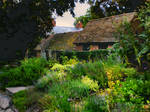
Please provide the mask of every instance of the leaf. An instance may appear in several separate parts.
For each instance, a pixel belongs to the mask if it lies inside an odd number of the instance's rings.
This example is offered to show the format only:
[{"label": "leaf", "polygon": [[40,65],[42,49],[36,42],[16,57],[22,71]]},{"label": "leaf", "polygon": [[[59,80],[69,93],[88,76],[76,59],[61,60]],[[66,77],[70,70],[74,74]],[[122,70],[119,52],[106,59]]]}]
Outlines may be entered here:
[{"label": "leaf", "polygon": [[146,46],[138,53],[137,57],[141,57],[143,54],[147,53],[150,49],[148,46]]}]

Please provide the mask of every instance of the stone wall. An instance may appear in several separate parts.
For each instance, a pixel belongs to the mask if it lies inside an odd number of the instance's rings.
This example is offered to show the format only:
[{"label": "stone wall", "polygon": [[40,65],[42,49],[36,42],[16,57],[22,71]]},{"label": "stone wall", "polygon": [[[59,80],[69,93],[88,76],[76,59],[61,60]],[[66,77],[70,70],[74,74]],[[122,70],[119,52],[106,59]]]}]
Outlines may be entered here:
[{"label": "stone wall", "polygon": [[18,112],[13,106],[11,99],[11,98],[5,95],[0,94],[0,112]]}]

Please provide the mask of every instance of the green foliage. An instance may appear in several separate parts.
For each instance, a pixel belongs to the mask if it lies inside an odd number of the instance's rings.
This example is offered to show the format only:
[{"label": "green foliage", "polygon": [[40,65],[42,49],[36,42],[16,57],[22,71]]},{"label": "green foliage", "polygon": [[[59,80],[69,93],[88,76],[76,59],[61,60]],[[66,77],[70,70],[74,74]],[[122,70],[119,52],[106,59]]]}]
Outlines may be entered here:
[{"label": "green foliage", "polygon": [[66,59],[65,58],[68,60],[69,59],[75,59],[76,61],[80,60],[78,61],[84,60],[88,61],[86,60],[92,60],[101,59],[105,57],[107,57],[107,55],[108,55],[110,51],[106,49],[100,49],[102,50],[88,51],[79,52],[73,51],[61,51],[57,52],[53,51],[53,54],[56,54],[57,58],[57,60],[60,60],[58,61],[62,62]]},{"label": "green foliage", "polygon": [[51,87],[53,83],[65,81],[66,73],[62,72],[64,71],[60,72],[56,72],[52,71],[54,72],[49,72],[44,76],[39,79],[38,80],[36,84],[35,84],[37,88],[43,90],[47,90],[50,85]]},{"label": "green foliage", "polygon": [[79,63],[79,61],[77,57],[76,56],[72,56],[70,59],[66,56],[61,56],[62,64],[65,65],[74,65],[78,63]]},{"label": "green foliage", "polygon": [[121,61],[120,63],[120,59],[118,62],[117,59],[109,57],[107,60],[108,61],[103,61],[103,63],[105,70],[107,74],[108,79],[112,81],[122,80],[127,77],[135,77],[133,76],[137,74],[135,73],[137,73],[135,68],[127,68],[125,63],[124,65]]},{"label": "green foliage", "polygon": [[87,10],[86,14],[84,16],[76,17],[75,19],[74,26],[77,26],[75,25],[79,23],[79,20],[83,25],[84,28],[88,22],[92,19],[91,15],[90,10]]},{"label": "green foliage", "polygon": [[[100,0],[102,1],[97,0],[93,1],[94,0],[89,0],[89,4],[91,5],[90,10],[89,8],[84,16],[81,16],[74,19],[76,19],[74,23],[74,26],[76,26],[76,25],[79,21],[83,24],[84,28],[86,25],[90,20],[102,18],[106,17],[120,14],[130,12],[132,12],[138,9],[139,6],[143,5],[145,1],[143,0],[138,1],[140,0],[111,0],[113,1],[107,0]],[[93,4],[94,1],[94,6]],[[124,7],[126,8],[123,8]]]},{"label": "green foliage", "polygon": [[128,108],[129,109],[134,112],[136,110],[137,112],[141,112],[142,108],[143,105],[149,103],[149,91],[150,93],[149,86],[149,81],[145,81],[140,79],[127,78],[126,81],[118,83],[115,85],[115,89],[114,89],[109,97],[110,99],[112,108],[116,108],[116,106],[117,106],[121,107],[121,106],[118,105],[122,105],[122,106],[121,110],[122,109],[123,109],[122,111]]},{"label": "green foliage", "polygon": [[79,80],[74,80],[66,82],[58,83],[53,84],[53,87],[49,89],[49,93],[55,95],[59,97],[61,97],[61,95],[64,96],[62,95],[66,96],[71,99],[77,99],[75,98],[79,99],[88,95],[89,93],[90,87],[87,85],[83,83]]},{"label": "green foliage", "polygon": [[76,78],[81,78],[81,76],[87,76],[92,79],[96,81],[98,81],[99,86],[102,88],[107,87],[107,80],[108,82],[107,76],[104,70],[103,64],[99,61],[98,62],[94,62],[94,63],[91,62],[83,64],[79,64],[75,65],[75,67],[70,70],[71,77]]},{"label": "green foliage", "polygon": [[52,81],[55,81],[54,77],[57,75],[53,72],[52,72],[50,73],[49,73],[41,78],[39,79],[38,80],[36,84],[36,87],[39,89],[47,89],[47,87],[51,85]]},{"label": "green foliage", "polygon": [[51,58],[48,60],[48,64],[51,69],[54,65],[54,64],[59,63],[57,60]]},{"label": "green foliage", "polygon": [[69,71],[71,75],[69,76],[74,79],[78,78],[82,78],[81,77],[86,75],[86,71],[84,67],[84,66],[85,65],[80,63],[76,65],[72,68],[70,68],[70,71]]},{"label": "green foliage", "polygon": [[115,99],[117,102],[131,102],[136,104],[140,104],[144,103],[143,100],[144,100],[142,96],[139,94],[142,93],[142,87],[144,83],[142,80],[128,79],[124,82],[120,82],[122,83],[120,84],[116,87],[118,93],[117,96],[119,98]]},{"label": "green foliage", "polygon": [[[144,69],[148,69],[150,67],[148,59],[148,54],[150,51],[150,33],[149,28],[150,30],[148,23],[149,25],[150,19],[149,14],[150,10],[150,6],[148,2],[144,7],[140,9],[138,13],[137,18],[134,19],[134,24],[132,23],[124,22],[118,30],[118,36],[117,36],[119,40],[120,40],[118,44],[119,44],[118,49],[120,56],[124,58],[124,59],[127,63],[128,64],[137,65],[135,66],[139,65],[139,68]],[[138,26],[135,25],[137,24]]]},{"label": "green foliage", "polygon": [[89,96],[86,102],[85,103],[84,111],[82,112],[109,112],[108,109],[107,104],[104,97],[98,96],[94,95],[96,96]]},{"label": "green foliage", "polygon": [[80,80],[73,80],[71,81],[64,82],[58,83],[54,83],[49,89],[48,95],[45,96],[45,98],[43,98],[40,100],[40,104],[42,104],[42,108],[46,111],[54,111],[58,110],[58,112],[60,111],[63,112],[70,112],[72,108],[71,107],[71,103],[70,103],[71,101],[76,99],[77,101],[77,99],[81,100],[82,98],[87,96],[89,95],[89,91],[90,89],[87,85],[83,84]]},{"label": "green foliage", "polygon": [[86,85],[89,86],[90,89],[95,92],[99,90],[98,82],[96,81],[91,80],[91,79],[86,76],[82,78],[81,82]]},{"label": "green foliage", "polygon": [[13,96],[13,102],[15,106],[19,111],[20,112],[25,112],[25,111],[27,108],[26,104],[28,104],[27,98],[26,91],[22,91],[17,93]]},{"label": "green foliage", "polygon": [[26,112],[27,109],[32,108],[33,104],[35,106],[36,105],[37,107],[38,103],[38,99],[40,99],[43,95],[43,93],[35,90],[36,89],[30,89],[22,91],[21,91],[14,94],[12,98],[13,103],[15,107],[20,111],[18,112]]},{"label": "green foliage", "polygon": [[22,86],[31,85],[37,81],[38,79],[39,78],[45,74],[46,73],[46,69],[45,68],[47,65],[47,61],[45,59],[37,58],[29,58],[31,59],[26,59],[22,61],[21,60],[21,65],[19,67],[10,69],[11,70],[6,71],[2,74],[0,76],[0,81],[2,85],[3,88],[7,87],[16,86]]},{"label": "green foliage", "polygon": [[53,65],[50,69],[46,74],[46,75],[39,79],[37,83],[36,82],[36,86],[37,88],[46,90],[52,83],[57,82],[61,82],[66,80],[66,77],[69,78],[69,74],[67,77],[67,71],[74,66],[74,64],[78,63],[78,60],[76,58],[72,59],[68,59],[67,57],[63,57],[63,64],[56,63],[54,64],[53,62]]},{"label": "green foliage", "polygon": [[56,106],[56,102],[54,101],[56,101],[55,97],[50,96],[50,95],[47,94],[45,95],[40,99],[39,100],[38,102],[40,107],[43,109],[43,112],[54,112],[55,111],[60,112],[59,108],[58,110],[57,107],[54,106]]}]

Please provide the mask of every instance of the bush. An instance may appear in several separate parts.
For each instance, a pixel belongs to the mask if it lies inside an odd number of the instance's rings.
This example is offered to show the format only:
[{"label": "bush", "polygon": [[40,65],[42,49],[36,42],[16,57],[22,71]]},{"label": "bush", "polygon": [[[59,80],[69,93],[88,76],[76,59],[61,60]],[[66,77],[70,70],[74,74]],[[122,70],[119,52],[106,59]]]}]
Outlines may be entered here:
[{"label": "bush", "polygon": [[[128,107],[126,106],[127,104],[129,108],[130,106],[135,112],[135,110],[140,112],[140,108],[141,110],[143,105],[149,103],[146,101],[149,101],[149,86],[148,88],[149,84],[148,83],[143,81],[144,80],[136,79],[127,78],[125,82],[121,82],[117,84],[109,97],[111,102],[112,108],[117,108],[115,107],[119,104],[124,104],[121,106],[125,108],[121,108],[124,109]],[[116,106],[114,106],[115,104]]]},{"label": "bush", "polygon": [[26,91],[21,91],[13,95],[13,102],[15,106],[19,111],[20,112],[25,112],[27,108],[27,106],[26,106],[28,102],[27,100],[27,96]]},{"label": "bush", "polygon": [[38,99],[40,99],[43,95],[43,93],[35,90],[36,89],[28,89],[30,90],[26,90],[18,92],[13,95],[12,100],[14,105],[19,111],[20,112],[26,112],[27,109],[32,108],[32,106],[37,106],[38,108]]},{"label": "bush", "polygon": [[51,58],[48,60],[48,64],[51,69],[54,65],[54,64],[59,63],[57,60]]},{"label": "bush", "polygon": [[47,67],[47,61],[45,59],[37,58],[29,58],[31,59],[26,59],[22,61],[21,60],[21,65],[19,67],[15,68],[9,70],[4,72],[4,73],[0,75],[0,81],[2,85],[3,88],[7,87],[16,86],[23,86],[30,85],[34,84],[37,80],[38,79],[46,73],[46,71],[45,67]]},{"label": "bush", "polygon": [[85,104],[84,111],[82,112],[108,112],[108,109],[107,104],[105,100],[105,98],[98,96],[89,96],[89,97],[86,102]]},{"label": "bush", "polygon": [[150,9],[150,4],[149,2],[144,5],[144,6],[140,8],[138,13],[134,19],[130,23],[125,21],[118,29],[117,37],[119,41],[120,40],[118,49],[121,49],[117,51],[120,51],[118,55],[120,55],[127,63],[128,64],[138,67],[138,69],[143,71],[148,70],[150,69],[149,57],[150,49],[150,30],[150,15],[149,17]]},{"label": "bush", "polygon": [[41,109],[45,111],[42,112],[55,112],[53,111],[57,110],[57,112],[60,112],[59,109],[56,108],[56,102],[54,101],[56,101],[55,97],[50,96],[50,95],[47,94],[45,95],[40,99],[39,99],[38,103],[39,103],[40,108],[43,108]]},{"label": "bush", "polygon": [[51,71],[53,72],[46,73],[48,74],[44,76],[39,79],[36,84],[35,84],[37,88],[43,90],[47,90],[48,88],[48,87],[52,86],[53,83],[60,82],[64,81],[65,79],[66,74],[64,72],[60,73],[62,72],[57,72]]},{"label": "bush", "polygon": [[71,78],[75,79],[80,78],[81,78],[81,77],[86,75],[86,71],[84,67],[84,64],[80,64],[80,63],[76,65],[72,68],[70,68],[69,74]]},{"label": "bush", "polygon": [[72,108],[71,102],[75,100],[80,100],[84,97],[88,96],[90,92],[90,88],[89,86],[84,84],[79,80],[71,80],[73,81],[68,81],[58,82],[53,83],[51,87],[49,87],[49,90],[47,95],[40,100],[41,107],[46,111],[52,111],[69,112],[73,109]]},{"label": "bush", "polygon": [[44,76],[39,79],[38,80],[36,84],[35,84],[38,89],[41,89],[46,90],[48,86],[50,86],[53,80],[54,81],[55,81],[54,77],[57,75],[53,72],[50,73]]},{"label": "bush", "polygon": [[70,70],[70,74],[71,74],[70,76],[74,78],[81,78],[81,76],[87,76],[92,79],[96,81],[98,81],[99,86],[102,88],[107,87],[107,85],[108,81],[107,76],[104,70],[104,66],[103,66],[102,62],[98,61],[98,62],[91,63],[93,62],[91,62],[83,64],[79,64],[75,65],[75,67]]},{"label": "bush", "polygon": [[[55,95],[62,96],[60,95],[68,96],[68,98],[73,99],[77,99],[75,98],[80,99],[83,97],[87,96],[89,93],[90,87],[87,85],[83,83],[79,80],[73,80],[71,81],[58,83],[54,83],[52,87],[49,89],[49,93],[51,93]],[[57,94],[54,94],[55,93]]]},{"label": "bush", "polygon": [[86,85],[89,86],[90,89],[95,92],[99,90],[98,82],[96,81],[91,80],[91,79],[86,76],[82,78],[81,82]]},{"label": "bush", "polygon": [[63,62],[65,56],[66,57],[69,59],[74,59],[75,56],[78,60],[82,61],[80,60],[87,60],[85,61],[89,60],[93,60],[100,59],[107,57],[107,55],[108,55],[110,51],[106,49],[100,49],[102,50],[88,51],[79,52],[75,51],[52,51],[52,55],[57,57],[55,58],[61,62]]}]

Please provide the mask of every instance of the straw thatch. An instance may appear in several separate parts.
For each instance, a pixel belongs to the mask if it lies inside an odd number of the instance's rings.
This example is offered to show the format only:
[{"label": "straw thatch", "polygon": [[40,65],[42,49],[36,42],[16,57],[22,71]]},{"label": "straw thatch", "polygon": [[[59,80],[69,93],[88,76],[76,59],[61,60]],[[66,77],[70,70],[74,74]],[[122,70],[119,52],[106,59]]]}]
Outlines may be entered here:
[{"label": "straw thatch", "polygon": [[75,46],[73,43],[77,37],[77,36],[79,32],[69,32],[67,33],[55,34],[53,38],[49,41],[49,47],[48,48],[52,50],[74,50]]},{"label": "straw thatch", "polygon": [[38,45],[33,49],[36,51],[44,51],[48,46],[50,41],[53,37],[53,35],[50,35],[48,38],[44,39],[42,39]]},{"label": "straw thatch", "polygon": [[115,31],[116,33],[116,29],[123,21],[127,20],[125,21],[131,22],[131,21],[134,17],[137,14],[134,12],[130,13],[126,13],[119,15],[108,17],[103,18],[90,21],[87,25],[84,30],[80,32],[77,38],[74,43],[75,44],[83,43],[102,42],[116,42],[116,40],[114,36]]}]

